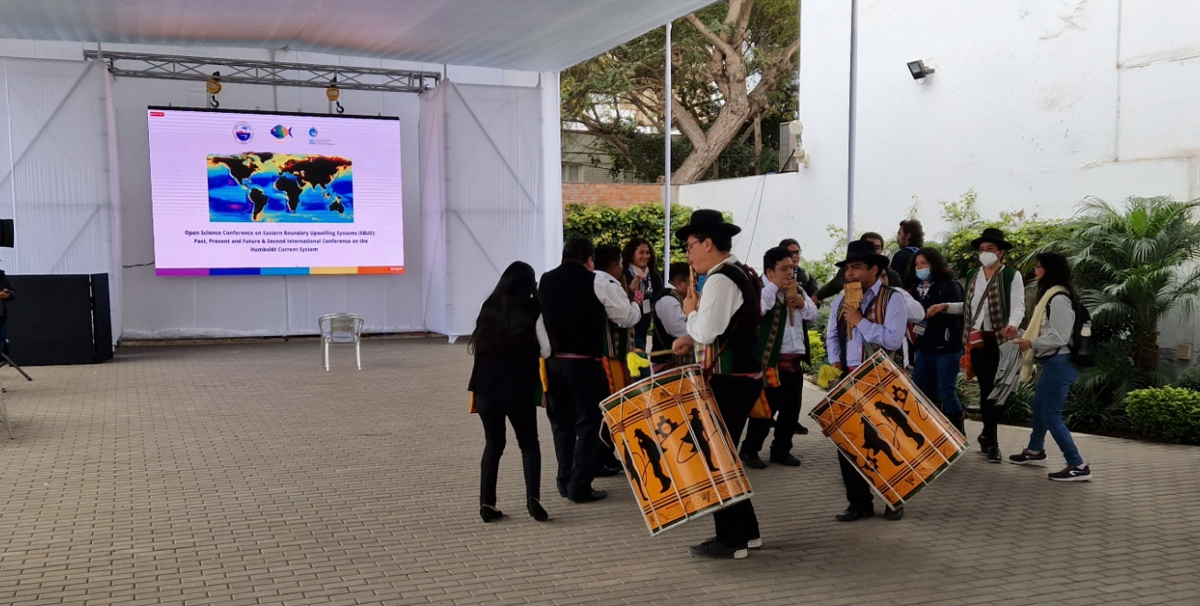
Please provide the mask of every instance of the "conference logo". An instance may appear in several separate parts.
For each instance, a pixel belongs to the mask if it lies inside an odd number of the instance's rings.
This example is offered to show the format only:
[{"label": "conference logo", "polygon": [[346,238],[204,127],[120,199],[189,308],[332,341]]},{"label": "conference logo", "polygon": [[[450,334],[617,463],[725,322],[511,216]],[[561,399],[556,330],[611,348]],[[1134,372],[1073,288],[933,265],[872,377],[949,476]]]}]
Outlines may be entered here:
[{"label": "conference logo", "polygon": [[280,125],[276,125],[269,131],[271,135],[277,139],[282,139],[292,136],[291,128]]},{"label": "conference logo", "polygon": [[235,124],[233,132],[238,141],[242,143],[247,143],[253,138],[253,131],[251,125],[246,122],[239,122]]},{"label": "conference logo", "polygon": [[317,137],[318,133],[318,130],[314,127],[309,129],[308,133],[310,137]]}]

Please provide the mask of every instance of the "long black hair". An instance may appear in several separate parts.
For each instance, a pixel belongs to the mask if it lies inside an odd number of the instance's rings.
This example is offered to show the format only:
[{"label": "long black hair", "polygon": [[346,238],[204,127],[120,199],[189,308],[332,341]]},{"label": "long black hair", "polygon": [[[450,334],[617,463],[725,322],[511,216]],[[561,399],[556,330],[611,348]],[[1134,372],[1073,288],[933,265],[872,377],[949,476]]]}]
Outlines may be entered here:
[{"label": "long black hair", "polygon": [[1046,292],[1055,286],[1062,286],[1066,288],[1075,303],[1081,300],[1072,279],[1072,274],[1069,262],[1065,256],[1056,252],[1047,252],[1037,255],[1037,261],[1043,269],[1043,277],[1037,281],[1038,289],[1037,297],[1039,301]]},{"label": "long black hair", "polygon": [[930,266],[930,282],[951,281],[955,279],[954,273],[949,267],[947,260],[937,249],[930,247],[925,247],[919,249],[910,259],[907,270],[906,283],[916,284],[920,281],[916,277],[916,270],[915,263],[918,256],[924,257]]},{"label": "long black hair", "polygon": [[517,261],[509,265],[502,274],[496,287],[483,304],[468,348],[471,354],[489,353],[527,347],[537,348],[536,323],[541,313],[541,304],[537,292],[536,274],[528,263]]}]

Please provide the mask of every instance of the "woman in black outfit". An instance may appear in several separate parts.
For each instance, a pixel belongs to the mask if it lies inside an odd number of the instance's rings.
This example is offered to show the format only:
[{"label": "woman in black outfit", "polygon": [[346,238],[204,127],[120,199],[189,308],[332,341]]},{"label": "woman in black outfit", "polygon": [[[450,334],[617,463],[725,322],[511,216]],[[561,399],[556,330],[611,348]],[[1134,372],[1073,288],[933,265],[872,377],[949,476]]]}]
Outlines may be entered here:
[{"label": "woman in black outfit", "polygon": [[535,520],[545,521],[549,516],[539,502],[541,458],[537,432],[536,400],[540,380],[539,357],[549,356],[550,346],[542,321],[535,274],[532,266],[519,261],[511,264],[503,273],[494,291],[483,304],[468,348],[475,358],[468,389],[474,394],[475,406],[484,427],[486,443],[482,459],[480,515],[484,522],[490,522],[504,516],[496,507],[496,487],[500,459],[506,444],[505,417],[511,422],[522,454],[528,512]]},{"label": "woman in black outfit", "polygon": [[912,257],[905,283],[911,285],[908,292],[926,308],[926,320],[914,326],[916,357],[912,378],[919,388],[931,398],[939,400],[943,412],[959,431],[965,433],[962,406],[957,394],[957,381],[960,360],[963,354],[962,344],[963,318],[961,314],[955,315],[948,311],[949,303],[960,303],[965,300],[962,288],[956,280],[943,255],[933,248],[921,248]]},{"label": "woman in black outfit", "polygon": [[[634,347],[645,351],[647,334],[653,318],[653,308],[651,303],[664,288],[663,277],[656,269],[654,250],[648,241],[639,237],[634,237],[622,248],[622,257],[624,273],[622,282],[630,292],[632,299],[641,306],[642,317],[634,327],[635,334]],[[660,349],[669,349],[669,344],[659,344],[654,347]]]}]

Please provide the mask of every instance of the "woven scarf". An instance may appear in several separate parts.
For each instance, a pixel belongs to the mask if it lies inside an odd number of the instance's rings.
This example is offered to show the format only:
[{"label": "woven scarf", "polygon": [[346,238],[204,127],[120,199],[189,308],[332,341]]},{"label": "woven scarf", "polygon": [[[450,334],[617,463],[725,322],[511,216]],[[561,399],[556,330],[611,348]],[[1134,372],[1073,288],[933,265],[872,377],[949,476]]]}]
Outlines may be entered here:
[{"label": "woven scarf", "polygon": [[761,362],[764,369],[773,368],[778,364],[782,345],[781,335],[787,306],[776,298],[775,304],[763,317],[759,329],[759,346],[761,353]]},{"label": "woven scarf", "polygon": [[[1047,291],[1038,302],[1030,319],[1027,329],[1023,335],[1023,339],[1031,341],[1039,336],[1045,313],[1052,297],[1067,290],[1061,286],[1054,286]],[[1021,381],[1028,381],[1032,378],[1034,354],[1032,346],[1023,353],[1023,361],[1021,371]]]},{"label": "woven scarf", "polygon": [[[1009,340],[1000,334],[1002,330],[1008,324],[1006,314],[1008,306],[1002,294],[1003,278],[1008,272],[1008,267],[1001,267],[987,283],[985,295],[992,329],[995,333],[998,344],[1003,344]],[[964,324],[963,341],[965,342],[976,321],[975,311],[971,304],[976,286],[976,274],[971,277],[965,305],[968,316]],[[983,272],[982,268],[978,272]]]}]

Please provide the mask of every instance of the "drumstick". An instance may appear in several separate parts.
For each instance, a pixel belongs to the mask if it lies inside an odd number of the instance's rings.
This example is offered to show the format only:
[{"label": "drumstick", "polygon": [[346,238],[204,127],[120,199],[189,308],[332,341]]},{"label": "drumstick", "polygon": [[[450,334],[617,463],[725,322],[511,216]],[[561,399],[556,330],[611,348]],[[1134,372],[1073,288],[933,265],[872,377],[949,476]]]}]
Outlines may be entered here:
[{"label": "drumstick", "polygon": [[654,357],[673,354],[675,352],[671,349],[662,350],[652,351],[648,354],[650,357]]}]

